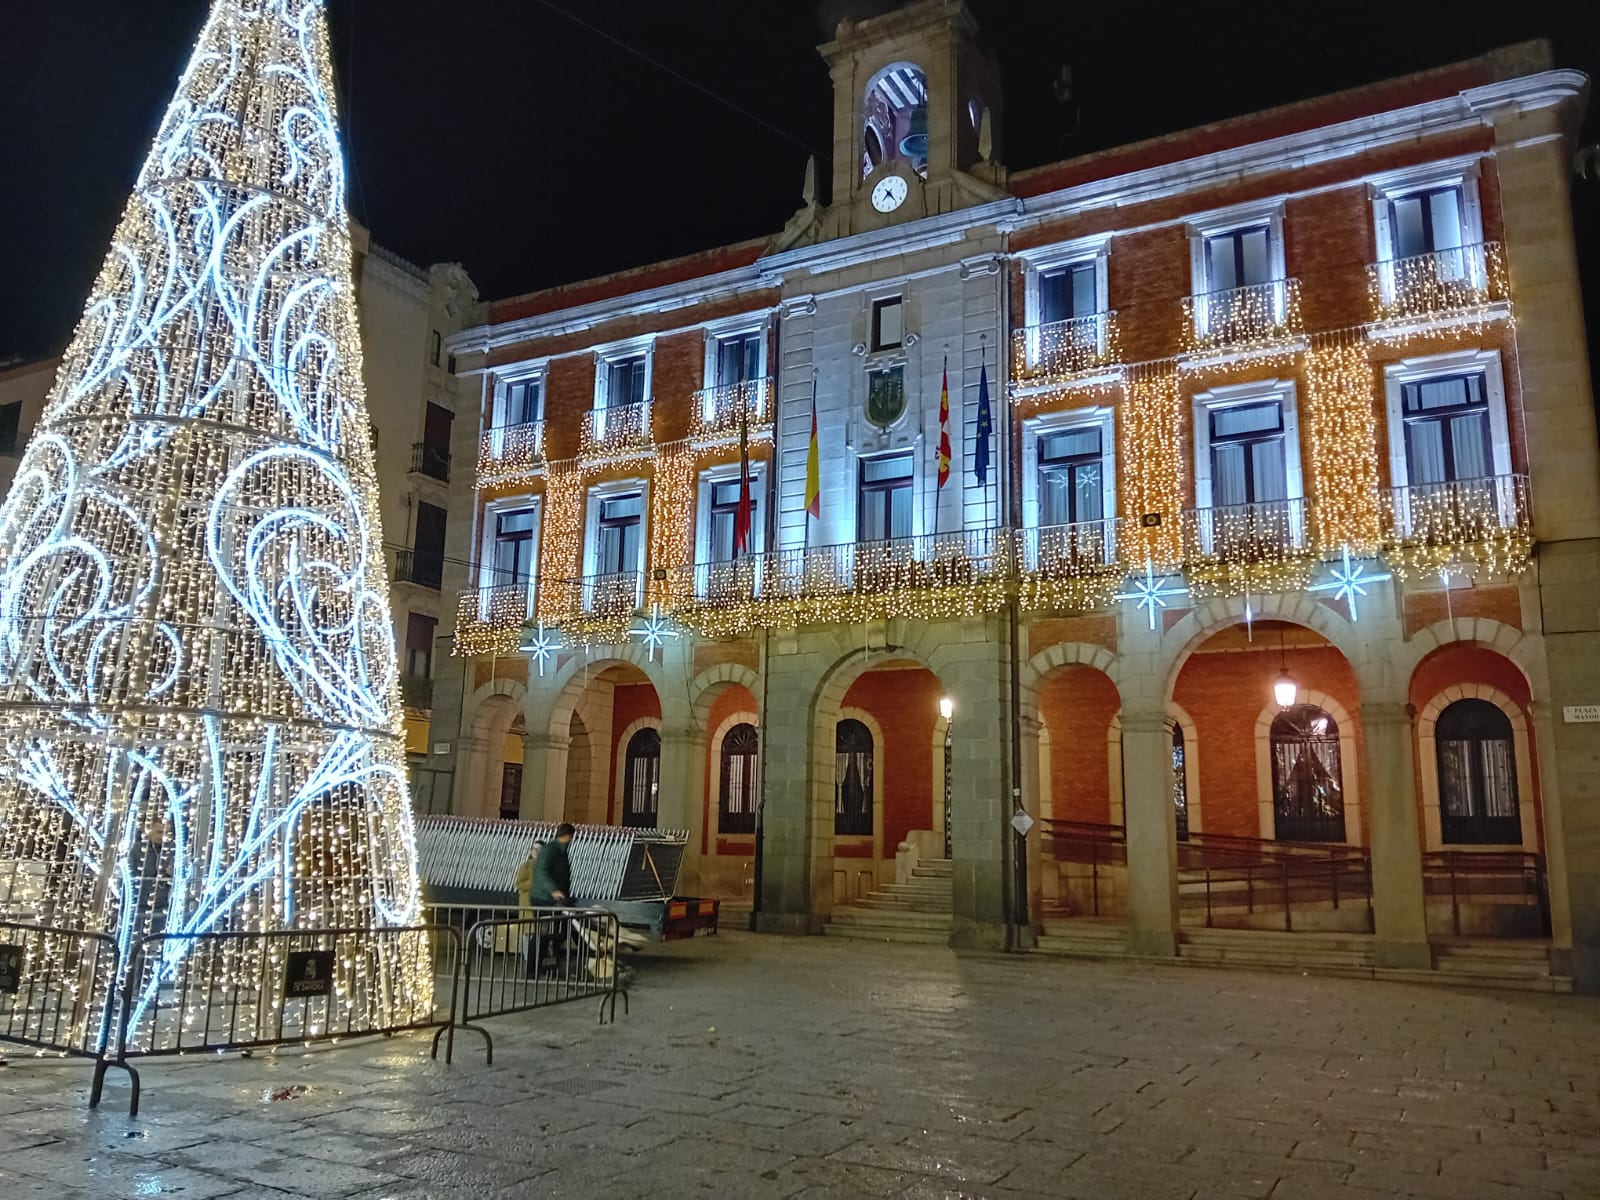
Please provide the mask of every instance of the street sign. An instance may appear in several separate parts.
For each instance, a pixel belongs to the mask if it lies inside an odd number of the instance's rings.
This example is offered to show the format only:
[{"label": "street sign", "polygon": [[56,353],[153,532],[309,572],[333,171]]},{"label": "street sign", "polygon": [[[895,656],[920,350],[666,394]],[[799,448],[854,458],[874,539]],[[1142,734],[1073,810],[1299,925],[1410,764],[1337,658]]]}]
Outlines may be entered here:
[{"label": "street sign", "polygon": [[285,999],[295,999],[328,996],[332,994],[335,956],[333,951],[296,951],[288,953],[285,974]]},{"label": "street sign", "polygon": [[1017,811],[1011,819],[1011,824],[1018,834],[1026,837],[1035,823],[1029,814],[1024,811]]},{"label": "street sign", "polygon": [[1600,704],[1584,704],[1563,706],[1563,719],[1565,723],[1600,723]]},{"label": "street sign", "polygon": [[0,944],[0,994],[16,994],[20,991],[25,958],[24,947],[13,944]]}]

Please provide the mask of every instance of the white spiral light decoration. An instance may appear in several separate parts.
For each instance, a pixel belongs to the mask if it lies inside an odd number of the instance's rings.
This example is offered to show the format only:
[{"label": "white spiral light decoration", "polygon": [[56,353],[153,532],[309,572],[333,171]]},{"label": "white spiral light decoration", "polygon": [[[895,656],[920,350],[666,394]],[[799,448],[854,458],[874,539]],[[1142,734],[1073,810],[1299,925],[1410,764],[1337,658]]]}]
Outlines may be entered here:
[{"label": "white spiral light decoration", "polygon": [[[355,310],[343,169],[322,0],[216,0],[124,214],[0,518],[0,914],[8,919],[113,934],[125,952],[148,934],[396,926],[417,920],[419,900],[393,637]],[[394,954],[391,943],[341,984],[345,1004],[373,1023],[427,1001],[432,973],[420,955]],[[187,944],[165,941],[137,983],[142,1011],[182,961]]]}]

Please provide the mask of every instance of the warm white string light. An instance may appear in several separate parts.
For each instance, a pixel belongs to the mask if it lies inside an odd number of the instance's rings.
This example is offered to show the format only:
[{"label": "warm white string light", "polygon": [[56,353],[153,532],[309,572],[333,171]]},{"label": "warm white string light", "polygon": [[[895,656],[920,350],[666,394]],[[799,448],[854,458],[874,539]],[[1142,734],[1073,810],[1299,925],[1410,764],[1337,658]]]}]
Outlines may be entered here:
[{"label": "warm white string light", "polygon": [[[354,301],[343,169],[322,0],[216,0],[139,177],[0,519],[0,913],[52,926],[110,932],[125,952],[149,934],[402,926],[420,913],[397,672]],[[357,1029],[428,1004],[432,973],[417,942],[409,953],[346,955],[337,998]],[[135,985],[141,1013],[190,952],[191,942],[167,940]],[[238,967],[237,987],[260,986],[266,952],[207,956]]]}]

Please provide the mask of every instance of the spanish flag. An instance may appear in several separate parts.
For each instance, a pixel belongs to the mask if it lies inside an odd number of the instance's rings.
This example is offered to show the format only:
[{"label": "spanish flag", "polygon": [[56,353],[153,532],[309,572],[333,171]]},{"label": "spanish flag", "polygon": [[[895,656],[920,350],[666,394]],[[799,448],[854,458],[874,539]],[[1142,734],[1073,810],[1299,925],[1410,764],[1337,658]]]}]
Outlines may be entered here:
[{"label": "spanish flag", "polygon": [[817,383],[814,377],[811,413],[811,429],[807,457],[805,492],[805,503],[806,511],[811,517],[820,519],[820,476],[817,401]]},{"label": "spanish flag", "polygon": [[939,412],[940,433],[938,447],[938,486],[941,490],[949,480],[951,465],[951,442],[949,430],[949,418],[950,414],[948,380],[948,358],[945,357]]}]

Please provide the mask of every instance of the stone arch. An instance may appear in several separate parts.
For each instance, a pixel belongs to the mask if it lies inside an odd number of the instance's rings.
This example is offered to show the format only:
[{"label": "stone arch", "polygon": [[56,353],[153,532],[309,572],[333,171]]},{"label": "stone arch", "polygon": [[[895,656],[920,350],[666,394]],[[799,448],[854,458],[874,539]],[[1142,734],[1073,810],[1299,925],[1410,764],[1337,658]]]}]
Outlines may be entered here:
[{"label": "stone arch", "polygon": [[[1357,751],[1356,726],[1351,714],[1338,699],[1322,691],[1301,688],[1296,704],[1314,705],[1327,713],[1339,728],[1341,788],[1344,804],[1346,843],[1359,846],[1363,841],[1360,763]],[[1274,701],[1269,701],[1258,714],[1255,727],[1256,776],[1260,838],[1275,841],[1275,807],[1272,783],[1271,726],[1282,710]]]},{"label": "stone arch", "polygon": [[628,665],[640,670],[654,689],[663,712],[663,723],[674,724],[688,715],[686,696],[682,688],[674,688],[666,663],[658,657],[652,662],[643,646],[626,645],[605,648],[604,656],[590,659],[578,656],[561,667],[546,691],[550,698],[546,711],[538,718],[537,726],[548,729],[552,736],[565,736],[574,709],[579,702],[588,680],[617,665]]},{"label": "stone arch", "polygon": [[1549,696],[1549,690],[1542,638],[1489,618],[1465,618],[1439,621],[1416,632],[1400,646],[1394,647],[1397,673],[1408,683],[1422,662],[1435,651],[1454,645],[1474,644],[1499,654],[1516,667],[1526,680],[1535,701]]},{"label": "stone arch", "polygon": [[[1189,832],[1203,833],[1199,764],[1199,739],[1196,725],[1189,713],[1175,701],[1168,701],[1165,707],[1166,719],[1183,732],[1185,757],[1185,794]],[[1107,750],[1113,824],[1121,824],[1124,819],[1124,800],[1122,778],[1121,711],[1112,718],[1107,731]]]},{"label": "stone arch", "polygon": [[[607,822],[616,825],[624,824],[625,787],[627,758],[632,739],[641,729],[654,729],[659,734],[662,728],[662,720],[646,715],[636,719],[623,728],[615,739],[612,768],[615,790],[608,800]],[[614,801],[616,811],[609,811],[609,804]]]},{"label": "stone arch", "polygon": [[[1163,690],[1158,698],[1164,704],[1171,701],[1179,675],[1192,654],[1208,639],[1220,630],[1246,622],[1245,597],[1226,597],[1207,600],[1186,614],[1162,637],[1152,678],[1160,679]],[[1251,620],[1277,620],[1306,627],[1323,636],[1359,673],[1359,664],[1363,662],[1362,643],[1353,624],[1317,599],[1303,592],[1254,596],[1250,601]]]},{"label": "stone arch", "polygon": [[1108,676],[1121,692],[1123,688],[1122,674],[1125,668],[1121,658],[1098,644],[1075,642],[1061,642],[1050,646],[1032,656],[1023,666],[1020,675],[1023,715],[1037,717],[1037,689],[1050,675],[1063,666],[1082,665],[1093,667]]},{"label": "stone arch", "polygon": [[733,684],[744,685],[759,702],[760,690],[760,681],[756,672],[749,667],[736,663],[724,663],[701,672],[690,684],[688,690],[692,716],[696,728],[708,730],[711,712],[717,697],[726,685]]},{"label": "stone arch", "polygon": [[494,768],[502,762],[504,740],[518,717],[524,715],[528,695],[526,687],[516,680],[497,677],[473,691],[465,705],[459,753],[462,764],[461,787],[456,806],[460,815],[493,817],[499,814],[499,778]]}]

